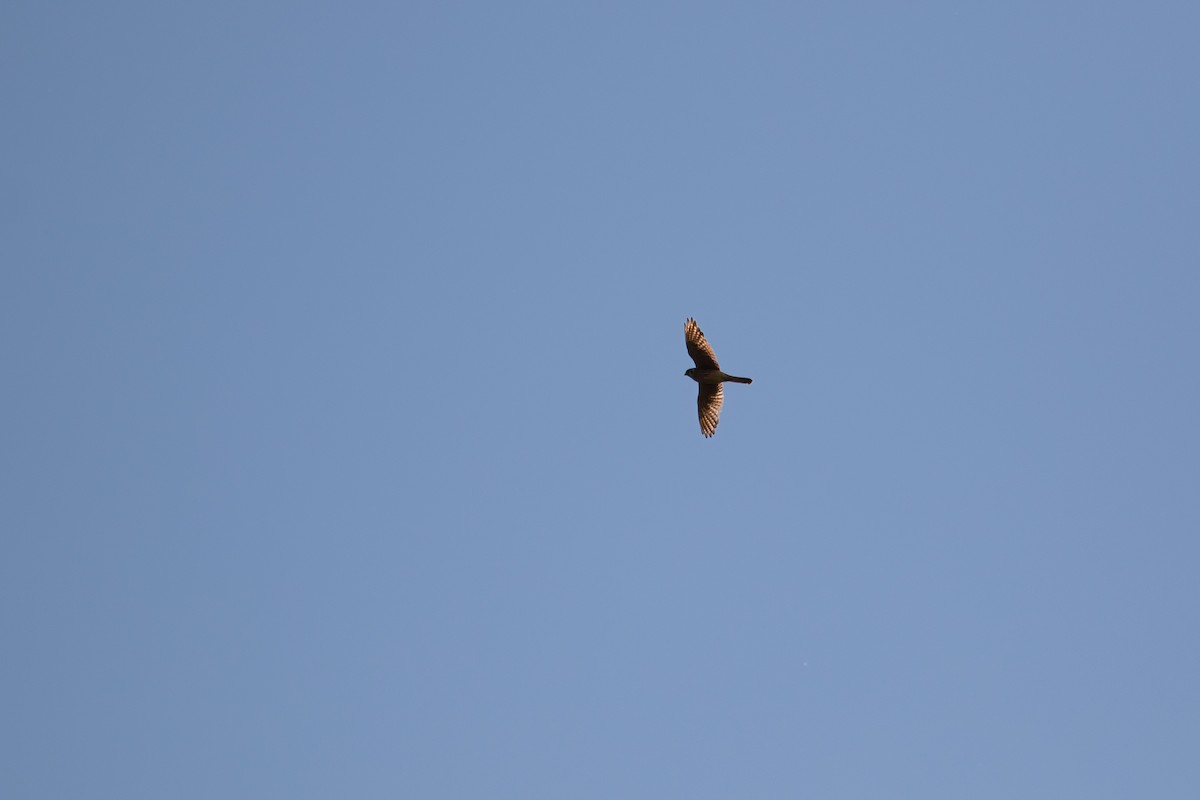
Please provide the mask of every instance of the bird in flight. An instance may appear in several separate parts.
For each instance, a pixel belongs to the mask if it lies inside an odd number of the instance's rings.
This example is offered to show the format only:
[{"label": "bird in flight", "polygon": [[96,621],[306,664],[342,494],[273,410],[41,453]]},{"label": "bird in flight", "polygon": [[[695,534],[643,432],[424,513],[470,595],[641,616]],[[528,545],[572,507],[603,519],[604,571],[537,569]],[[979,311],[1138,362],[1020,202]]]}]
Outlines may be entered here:
[{"label": "bird in flight", "polygon": [[752,383],[750,378],[732,376],[721,371],[714,352],[694,319],[688,318],[685,324],[685,340],[688,353],[695,363],[695,367],[687,370],[684,374],[699,383],[697,404],[701,431],[705,437],[712,437],[717,427],[723,402],[723,382]]}]

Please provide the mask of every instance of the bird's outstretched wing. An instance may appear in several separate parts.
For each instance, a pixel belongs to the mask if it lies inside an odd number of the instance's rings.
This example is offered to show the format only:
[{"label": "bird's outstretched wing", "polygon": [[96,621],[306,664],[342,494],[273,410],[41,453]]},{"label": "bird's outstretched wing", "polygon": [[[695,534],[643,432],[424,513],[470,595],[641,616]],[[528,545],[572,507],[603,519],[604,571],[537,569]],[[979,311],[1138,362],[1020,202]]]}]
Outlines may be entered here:
[{"label": "bird's outstretched wing", "polygon": [[[695,363],[696,367],[703,369],[720,369],[714,353],[694,319],[688,318],[685,324],[685,340],[688,353]],[[720,397],[718,393],[718,410]]]},{"label": "bird's outstretched wing", "polygon": [[698,413],[701,430],[705,437],[712,437],[717,427],[723,402],[723,383],[709,384],[701,383],[698,388]]}]

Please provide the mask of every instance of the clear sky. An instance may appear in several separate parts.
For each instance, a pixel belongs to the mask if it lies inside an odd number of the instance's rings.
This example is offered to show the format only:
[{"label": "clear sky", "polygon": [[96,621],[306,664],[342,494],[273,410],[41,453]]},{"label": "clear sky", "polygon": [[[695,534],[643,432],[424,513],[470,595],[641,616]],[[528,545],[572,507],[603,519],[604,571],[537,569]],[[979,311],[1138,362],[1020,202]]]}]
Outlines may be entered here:
[{"label": "clear sky", "polygon": [[[1200,376],[1200,6],[1190,2],[638,3],[375,2],[6,3],[0,15],[3,440],[0,452],[0,794],[7,798],[1090,798],[1195,798],[1200,787]],[[697,318],[726,368],[755,382],[730,388],[716,438],[700,436],[682,331],[688,315]]]}]

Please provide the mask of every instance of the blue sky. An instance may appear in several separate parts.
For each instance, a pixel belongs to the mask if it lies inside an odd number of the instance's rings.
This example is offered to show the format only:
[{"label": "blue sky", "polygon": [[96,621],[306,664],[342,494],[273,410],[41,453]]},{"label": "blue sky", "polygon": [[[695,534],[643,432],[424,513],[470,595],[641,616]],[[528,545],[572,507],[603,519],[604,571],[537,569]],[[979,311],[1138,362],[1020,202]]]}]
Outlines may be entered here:
[{"label": "blue sky", "polygon": [[[5,378],[0,623],[4,641],[0,784],[6,797],[162,798],[1193,797],[1200,783],[1198,657],[1200,191],[1199,12],[1189,3],[216,3],[8,4],[0,14],[0,87],[4,95],[0,326]],[[717,437],[700,436],[681,329],[688,315],[698,319],[726,368],[755,382],[730,388]]]}]

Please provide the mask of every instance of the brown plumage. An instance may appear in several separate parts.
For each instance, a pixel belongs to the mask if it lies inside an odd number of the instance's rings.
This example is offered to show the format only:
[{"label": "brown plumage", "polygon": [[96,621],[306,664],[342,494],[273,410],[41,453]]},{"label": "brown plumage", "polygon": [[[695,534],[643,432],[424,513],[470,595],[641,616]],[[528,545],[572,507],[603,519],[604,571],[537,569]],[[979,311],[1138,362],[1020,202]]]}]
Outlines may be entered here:
[{"label": "brown plumage", "polygon": [[699,384],[697,401],[699,421],[702,432],[705,437],[713,436],[717,427],[723,402],[723,382],[752,383],[752,379],[729,375],[721,371],[714,352],[694,319],[688,318],[685,324],[685,341],[688,353],[697,366],[684,372]]}]

